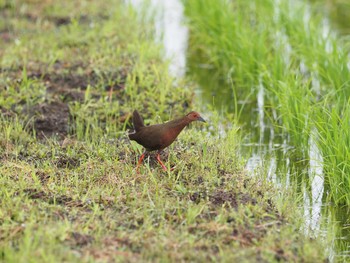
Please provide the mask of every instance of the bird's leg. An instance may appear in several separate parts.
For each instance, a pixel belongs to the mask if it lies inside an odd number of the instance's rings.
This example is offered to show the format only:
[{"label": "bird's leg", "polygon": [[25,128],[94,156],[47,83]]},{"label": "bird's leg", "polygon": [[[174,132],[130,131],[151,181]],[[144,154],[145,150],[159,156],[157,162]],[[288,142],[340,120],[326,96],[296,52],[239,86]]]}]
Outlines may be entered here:
[{"label": "bird's leg", "polygon": [[157,159],[159,163],[162,167],[164,171],[167,171],[167,169],[163,162],[161,161],[160,156],[160,151],[158,151],[157,154]]},{"label": "bird's leg", "polygon": [[140,157],[137,164],[136,171],[138,172],[139,167],[141,164],[145,156],[146,152],[147,151],[143,152],[143,153]]},{"label": "bird's leg", "polygon": [[112,85],[109,91],[108,95],[110,102],[112,101],[113,91],[113,87]]}]

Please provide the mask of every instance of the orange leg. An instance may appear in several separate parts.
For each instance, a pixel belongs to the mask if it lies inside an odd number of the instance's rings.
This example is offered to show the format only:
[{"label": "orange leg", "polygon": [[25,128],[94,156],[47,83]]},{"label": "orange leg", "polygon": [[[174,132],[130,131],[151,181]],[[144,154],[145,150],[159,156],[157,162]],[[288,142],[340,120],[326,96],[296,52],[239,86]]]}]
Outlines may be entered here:
[{"label": "orange leg", "polygon": [[109,91],[108,95],[110,102],[112,101],[113,91],[113,87],[112,85]]},{"label": "orange leg", "polygon": [[163,162],[161,161],[160,156],[160,152],[158,152],[157,155],[157,159],[159,163],[162,167],[164,171],[167,171],[167,169]]},{"label": "orange leg", "polygon": [[139,166],[140,166],[145,156],[146,152],[146,150],[140,157],[137,164],[136,171],[138,173]]}]

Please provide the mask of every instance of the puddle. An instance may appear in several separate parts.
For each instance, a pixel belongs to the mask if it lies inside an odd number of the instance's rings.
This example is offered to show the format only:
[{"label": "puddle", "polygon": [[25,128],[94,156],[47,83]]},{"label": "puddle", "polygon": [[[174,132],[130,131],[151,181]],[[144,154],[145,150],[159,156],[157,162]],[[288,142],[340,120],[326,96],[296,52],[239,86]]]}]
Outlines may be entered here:
[{"label": "puddle", "polygon": [[[350,259],[350,230],[349,209],[334,207],[327,199],[327,192],[324,186],[324,182],[321,155],[311,137],[309,143],[309,161],[301,161],[291,154],[294,148],[288,145],[288,139],[277,133],[271,123],[267,123],[264,113],[264,88],[262,82],[259,83],[256,97],[250,95],[242,101],[238,101],[239,107],[243,107],[241,119],[246,121],[242,124],[244,130],[250,134],[242,148],[242,154],[246,155],[248,160],[245,168],[252,174],[258,168],[262,167],[266,170],[269,180],[273,181],[278,187],[289,187],[294,184],[303,200],[301,206],[304,212],[305,222],[303,232],[322,238],[326,238],[328,233],[334,233],[332,243],[329,248],[329,257],[330,261]],[[157,41],[163,42],[165,58],[170,60],[169,72],[177,78],[186,74],[186,63],[189,70],[189,75],[196,80],[199,88],[197,92],[198,99],[204,103],[217,104],[216,100],[220,102],[217,108],[219,112],[223,105],[231,111],[235,110],[232,102],[234,98],[230,86],[230,81],[222,78],[215,77],[215,72],[211,70],[210,66],[201,64],[194,58],[189,57],[186,62],[188,31],[184,25],[183,7],[180,0],[151,0],[151,6],[157,10],[156,21]],[[276,32],[276,45],[283,45],[287,54],[291,53],[291,47],[288,43],[288,39],[280,32]],[[129,0],[137,8],[141,7],[142,0]],[[316,75],[313,82],[313,88],[319,91],[319,83]],[[309,71],[301,61],[300,71]],[[289,58],[288,54],[284,61],[288,64]],[[218,90],[214,90],[213,87],[222,87]],[[278,9],[275,16],[279,16]],[[309,20],[306,16],[304,20]]]}]

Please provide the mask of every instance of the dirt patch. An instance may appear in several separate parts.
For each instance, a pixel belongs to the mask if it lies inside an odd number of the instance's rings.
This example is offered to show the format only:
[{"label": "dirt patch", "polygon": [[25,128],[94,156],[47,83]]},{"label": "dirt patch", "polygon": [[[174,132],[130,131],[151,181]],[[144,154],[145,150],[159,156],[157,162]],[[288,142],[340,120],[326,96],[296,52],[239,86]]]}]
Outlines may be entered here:
[{"label": "dirt patch", "polygon": [[66,206],[71,207],[83,207],[87,206],[83,202],[79,200],[75,200],[72,198],[68,196],[64,195],[59,195],[55,196],[51,194],[48,194],[43,191],[37,189],[33,189],[29,188],[30,189],[25,189],[23,192],[31,199],[36,199],[44,201],[50,204],[57,204]]},{"label": "dirt patch", "polygon": [[24,111],[31,117],[35,117],[34,120],[33,126],[39,138],[43,138],[49,136],[56,136],[61,138],[65,137],[68,133],[68,122],[70,114],[69,113],[69,108],[67,104],[59,101],[55,101],[50,103],[45,102],[34,106]]},{"label": "dirt patch", "polygon": [[278,261],[282,261],[286,262],[288,261],[288,257],[285,253],[285,251],[281,248],[279,248],[275,250],[275,259]]},{"label": "dirt patch", "polygon": [[[36,71],[28,73],[28,78],[39,81],[43,81],[47,92],[45,102],[28,107],[26,105],[21,113],[27,115],[29,119],[33,119],[33,127],[39,138],[43,138],[47,137],[56,136],[61,139],[68,135],[69,128],[68,123],[71,116],[70,113],[68,103],[74,101],[84,102],[85,90],[89,85],[97,85],[98,81],[101,81],[96,74],[86,75],[79,75],[74,73],[50,74],[46,74],[36,70]],[[21,69],[15,71],[2,69],[1,72],[5,73],[8,77],[19,82],[21,81],[20,74],[22,74]],[[114,83],[111,83],[104,88],[111,90],[111,96],[116,95],[123,87]],[[3,116],[13,117],[14,113],[11,111],[0,107],[0,111]],[[101,97],[101,92],[95,92],[91,91],[91,97],[97,99]],[[59,68],[62,70],[63,64],[59,63]]]},{"label": "dirt patch", "polygon": [[[127,72],[125,69],[121,69],[111,72],[99,72],[89,69],[89,67],[82,62],[78,62],[73,64],[57,60],[52,66],[54,70],[53,72],[46,72],[44,66],[39,66],[39,69],[34,69],[28,73],[28,78],[33,79],[38,79],[42,80],[47,88],[47,92],[50,94],[59,95],[63,101],[83,101],[85,92],[88,86],[95,87],[101,87],[106,91],[110,92],[110,96],[114,95],[118,97],[124,89],[124,85],[127,77]],[[91,94],[92,98],[97,99],[101,97],[101,92],[94,92],[92,89]]]},{"label": "dirt patch", "polygon": [[[103,85],[103,89],[108,92],[110,99],[116,99],[120,100],[124,95],[124,84],[126,77],[126,73],[122,71],[108,74],[98,74],[94,71],[87,71],[83,74],[75,73],[84,66],[78,63],[74,65],[67,64],[57,61],[54,65],[55,73],[44,73],[40,70],[28,71],[28,78],[42,82],[46,88],[46,96],[50,101],[47,100],[43,103],[38,104],[30,108],[26,107],[23,112],[30,117],[34,117],[34,121],[33,126],[39,138],[56,136],[61,139],[68,135],[69,129],[68,123],[71,116],[68,104],[74,101],[83,102],[85,98],[85,91],[89,86],[93,87]],[[92,99],[99,99],[104,93],[92,89],[89,93]],[[124,115],[120,118],[125,121],[129,115]]]},{"label": "dirt patch", "polygon": [[30,13],[24,13],[19,15],[21,16],[19,17],[26,19],[28,22],[36,24],[38,21],[44,20],[48,21],[52,23],[57,27],[66,25],[71,23],[71,18],[67,16],[43,16],[37,15]]},{"label": "dirt patch", "polygon": [[94,239],[91,235],[83,234],[82,234],[78,232],[71,232],[67,238],[64,240],[67,242],[73,247],[75,248],[78,247],[83,247],[88,245],[94,241]]},{"label": "dirt patch", "polygon": [[7,30],[0,30],[0,37],[1,41],[3,41],[5,43],[10,43],[13,39],[13,34],[12,34]]},{"label": "dirt patch", "polygon": [[72,169],[76,168],[80,166],[80,160],[77,158],[69,157],[65,156],[61,156],[54,162],[58,168],[65,168]]},{"label": "dirt patch", "polygon": [[201,192],[196,192],[189,194],[189,199],[193,202],[197,204],[202,200],[206,200],[207,196],[208,196],[207,192],[203,192],[205,191]]},{"label": "dirt patch", "polygon": [[0,113],[2,117],[9,118],[15,117],[16,114],[12,111],[4,108],[0,106]]},{"label": "dirt patch", "polygon": [[236,208],[241,204],[244,205],[248,204],[255,205],[257,204],[257,200],[249,195],[248,193],[244,193],[238,194],[229,191],[218,189],[209,198],[212,204],[216,206],[221,206],[225,204],[229,204],[231,207]]},{"label": "dirt patch", "polygon": [[[0,241],[9,240],[16,240],[17,238],[21,238],[25,230],[25,226],[23,225],[20,225],[13,227],[6,231],[0,231]],[[2,223],[0,219],[0,226],[1,224]]]},{"label": "dirt patch", "polygon": [[50,175],[46,173],[43,171],[36,171],[35,175],[36,173],[36,175],[39,179],[42,184],[46,184],[50,178]]},{"label": "dirt patch", "polygon": [[[214,255],[217,255],[220,251],[220,249],[218,245],[210,245],[212,246],[204,245],[199,245],[195,246],[195,248],[197,251],[212,251],[210,252]],[[211,261],[209,257],[208,260],[209,263]]]},{"label": "dirt patch", "polygon": [[[53,73],[45,74],[37,73],[43,80],[48,89],[48,92],[55,92],[56,89],[61,90],[66,90],[77,89],[79,88],[85,90],[89,85],[94,86],[96,85],[96,80],[95,76],[88,72],[86,75],[79,74],[73,73],[71,67],[68,73],[60,73],[62,74]],[[65,65],[58,63],[54,66],[56,70],[58,70],[56,65],[60,64],[60,67]]]},{"label": "dirt patch", "polygon": [[76,17],[66,16],[58,16],[48,15],[50,16],[44,15],[38,15],[30,13],[25,13],[20,16],[22,17],[28,21],[32,23],[36,23],[39,21],[44,20],[49,22],[53,24],[57,27],[68,25],[72,23],[72,21],[76,22],[80,24],[89,24],[95,21],[99,21],[108,19],[108,16],[101,14],[91,17],[87,15],[80,15],[79,17],[75,16]]},{"label": "dirt patch", "polygon": [[115,203],[115,199],[111,197],[100,197],[99,199],[93,200],[88,200],[84,202],[80,200],[75,200],[71,197],[64,195],[56,195],[48,193],[44,193],[46,192],[37,189],[29,188],[23,191],[30,199],[39,200],[46,202],[50,204],[55,204],[62,205],[68,207],[81,207],[86,209],[90,209],[87,207],[92,203],[94,203],[102,205],[106,208],[108,207],[112,207]]},{"label": "dirt patch", "polygon": [[[102,240],[102,247],[100,248],[92,248],[84,251],[83,253],[87,256],[91,256],[97,260],[100,261],[104,261],[108,262],[115,261],[116,258],[119,258],[119,260],[123,259],[128,261],[132,259],[136,259],[139,257],[139,254],[134,252],[125,251],[124,247],[128,247],[132,249],[133,245],[129,239],[125,238],[121,238],[113,236],[114,237],[107,237],[103,239]],[[132,260],[132,261],[136,261],[137,262],[136,260]]]},{"label": "dirt patch", "polygon": [[[44,9],[48,7],[46,2],[41,4],[39,0],[38,3],[30,3],[32,11],[22,12],[18,12],[12,4],[6,3],[0,7],[0,14],[6,21],[10,21],[12,19],[22,20],[26,20],[27,24],[39,24],[37,23],[45,24],[50,23],[57,27],[68,25],[73,22],[81,24],[89,24],[96,21],[100,21],[108,19],[108,16],[103,13],[97,14],[90,16],[83,14],[72,16],[54,15],[50,15],[43,13]],[[33,8],[35,4],[37,8]]]},{"label": "dirt patch", "polygon": [[253,232],[252,230],[248,229],[237,229],[237,228],[233,230],[232,235],[232,240],[238,241],[239,242],[241,246],[250,246],[256,242],[256,241],[261,239],[265,234],[265,231],[256,231],[256,229],[254,229],[255,231]]},{"label": "dirt patch", "polygon": [[217,191],[213,193],[210,197],[210,200],[213,205],[217,206],[221,206],[225,204],[229,204],[231,207],[236,208],[238,205],[238,201],[236,195],[232,192],[228,192],[224,190],[217,190]]}]

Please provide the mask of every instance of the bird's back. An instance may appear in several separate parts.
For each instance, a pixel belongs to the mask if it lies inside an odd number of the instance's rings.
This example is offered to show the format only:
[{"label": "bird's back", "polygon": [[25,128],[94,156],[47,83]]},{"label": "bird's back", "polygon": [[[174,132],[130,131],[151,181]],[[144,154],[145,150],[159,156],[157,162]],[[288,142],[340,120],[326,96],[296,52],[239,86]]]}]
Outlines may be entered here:
[{"label": "bird's back", "polygon": [[146,148],[149,151],[157,150],[161,150],[169,146],[176,138],[181,131],[188,123],[184,119],[184,118],[171,121],[166,123],[153,125],[149,126],[144,126],[143,121],[141,117],[135,109],[133,116],[133,120],[135,132],[129,134],[129,138],[135,141]]},{"label": "bird's back", "polygon": [[139,131],[134,134],[132,134],[132,137],[129,136],[130,139],[135,141],[146,148],[149,151],[158,150],[162,149],[164,135],[165,134],[164,129],[161,124],[157,124],[159,125],[154,125],[142,127]]}]

